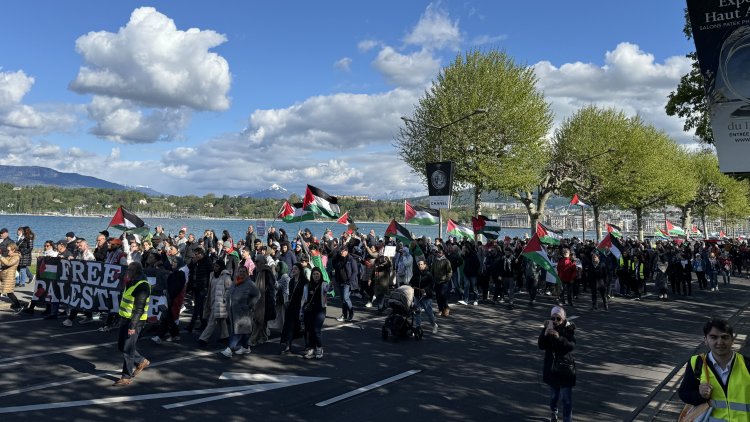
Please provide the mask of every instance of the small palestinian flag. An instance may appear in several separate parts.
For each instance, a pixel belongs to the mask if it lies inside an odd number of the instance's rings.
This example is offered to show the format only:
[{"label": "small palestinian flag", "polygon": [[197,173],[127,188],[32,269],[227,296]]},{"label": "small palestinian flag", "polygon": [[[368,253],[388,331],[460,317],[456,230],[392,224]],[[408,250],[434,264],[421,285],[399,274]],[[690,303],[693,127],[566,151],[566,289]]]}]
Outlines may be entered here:
[{"label": "small palestinian flag", "polygon": [[407,201],[405,201],[404,214],[405,215],[404,219],[405,223],[408,223],[422,225],[435,225],[439,224],[440,217],[439,210],[435,210],[428,208],[417,206],[413,206]]},{"label": "small palestinian flag", "polygon": [[681,227],[673,225],[669,220],[665,220],[666,222],[667,233],[671,236],[685,236],[685,232],[684,231]]},{"label": "small palestinian flag", "polygon": [[608,233],[602,240],[596,248],[603,251],[607,250],[611,253],[618,259],[620,259],[623,250],[622,246],[617,238]]},{"label": "small palestinian flag", "polygon": [[329,218],[335,219],[339,217],[340,213],[340,209],[337,202],[337,198],[329,195],[322,190],[308,184],[303,202],[303,208],[318,214],[321,214]]},{"label": "small palestinian flag", "polygon": [[536,233],[542,243],[554,245],[559,245],[562,238],[562,230],[553,230],[547,227],[540,222],[537,222]]},{"label": "small palestinian flag", "polygon": [[338,218],[336,222],[339,224],[348,225],[354,224],[354,222],[349,215],[347,211]]},{"label": "small palestinian flag", "polygon": [[658,239],[668,240],[670,238],[667,233],[663,230],[657,227],[654,232],[654,237]]},{"label": "small palestinian flag", "polygon": [[475,239],[474,232],[471,228],[457,224],[456,222],[449,218],[446,229],[447,233],[457,238],[467,238],[473,240]]},{"label": "small palestinian flag", "polygon": [[41,259],[37,268],[37,278],[45,280],[57,280],[57,265],[50,263],[45,259]]},{"label": "small palestinian flag", "polygon": [[694,237],[703,237],[703,233],[696,225],[692,225],[691,234]]},{"label": "small palestinian flag", "polygon": [[395,238],[399,240],[405,244],[410,244],[412,240],[412,236],[410,232],[404,227],[398,223],[397,223],[395,219],[392,219],[384,234],[386,236]]},{"label": "small palestinian flag", "polygon": [[621,228],[615,225],[609,223],[605,223],[607,232],[618,238],[622,238],[622,232]]},{"label": "small palestinian flag", "polygon": [[721,230],[719,234],[719,238],[722,239],[726,239],[727,237],[723,230]]},{"label": "small palestinian flag", "polygon": [[310,258],[310,262],[313,267],[320,269],[323,277],[323,279],[326,283],[330,283],[330,278],[323,262],[322,257],[319,251],[315,250],[311,251],[307,244],[304,240],[300,240],[299,243],[302,247],[304,253]]},{"label": "small palestinian flag", "polygon": [[555,267],[550,260],[546,252],[546,248],[542,244],[538,235],[536,233],[529,241],[522,251],[522,255],[533,262],[540,267],[546,270],[548,275],[550,274],[554,276],[558,284],[560,284],[561,280],[558,275]]},{"label": "small palestinian flag", "polygon": [[[502,229],[497,223],[497,219],[489,219],[488,217],[481,215],[472,218],[472,227],[476,235],[482,234],[486,237],[491,240],[497,239],[499,236],[498,232]],[[492,222],[495,225],[491,225]]]},{"label": "small palestinian flag", "polygon": [[139,234],[143,236],[147,235],[149,231],[149,227],[138,216],[131,212],[120,206],[110,222],[108,227],[113,227],[128,233]]},{"label": "small palestinian flag", "polygon": [[302,203],[291,204],[286,200],[277,217],[285,222],[290,223],[314,220],[314,213],[309,211],[305,211],[302,206]]},{"label": "small palestinian flag", "polygon": [[583,207],[589,206],[586,204],[582,201],[581,201],[576,193],[573,197],[570,203],[571,205],[575,205]]}]

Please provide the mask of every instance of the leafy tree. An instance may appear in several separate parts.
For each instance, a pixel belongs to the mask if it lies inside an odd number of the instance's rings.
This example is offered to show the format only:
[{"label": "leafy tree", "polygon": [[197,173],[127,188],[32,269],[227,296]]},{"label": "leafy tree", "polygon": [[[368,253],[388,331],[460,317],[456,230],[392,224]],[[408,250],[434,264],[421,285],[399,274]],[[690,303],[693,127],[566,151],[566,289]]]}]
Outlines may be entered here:
[{"label": "leafy tree", "polygon": [[[452,159],[455,164],[455,189],[474,187],[474,212],[478,213],[482,193],[488,190],[509,190],[521,185],[531,185],[538,175],[545,152],[543,138],[552,125],[552,114],[549,105],[536,87],[537,79],[532,68],[516,64],[505,52],[492,50],[487,52],[471,51],[459,56],[439,73],[437,79],[416,106],[413,115],[400,130],[396,140],[396,146],[401,157],[413,171],[425,180],[426,163]],[[486,114],[464,119],[471,110],[487,110]]]},{"label": "leafy tree", "polygon": [[[668,97],[668,101],[665,110],[670,117],[676,115],[685,119],[683,130],[687,132],[694,129],[697,137],[701,142],[712,145],[714,141],[710,121],[710,116],[708,102],[705,92],[703,75],[701,73],[696,51],[686,55],[692,62],[690,73],[682,76],[676,90],[671,92]],[[685,18],[685,23],[683,31],[687,39],[692,39],[692,31],[688,11],[684,8]]]},{"label": "leafy tree", "polygon": [[556,147],[562,159],[579,164],[572,175],[571,181],[563,186],[562,193],[569,197],[577,193],[584,202],[592,207],[598,240],[603,235],[599,218],[601,208],[613,205],[617,202],[616,190],[612,185],[621,169],[617,147],[630,141],[627,136],[634,122],[621,111],[610,108],[605,109],[594,106],[588,106],[578,110],[572,117],[563,122],[556,132],[555,137]]}]

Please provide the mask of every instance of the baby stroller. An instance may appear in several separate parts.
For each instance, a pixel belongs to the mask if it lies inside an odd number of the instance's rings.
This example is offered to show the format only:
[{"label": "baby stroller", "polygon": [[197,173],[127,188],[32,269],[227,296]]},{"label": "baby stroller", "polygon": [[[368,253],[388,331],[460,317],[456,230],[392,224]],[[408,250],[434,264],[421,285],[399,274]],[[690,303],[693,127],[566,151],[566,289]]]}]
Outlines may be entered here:
[{"label": "baby stroller", "polygon": [[423,330],[419,327],[414,327],[414,318],[417,313],[421,311],[418,300],[415,304],[414,297],[414,290],[411,286],[403,285],[392,291],[388,299],[388,305],[390,309],[390,313],[386,318],[382,330],[382,339],[386,340],[392,335],[396,340],[413,336],[418,340],[422,339],[423,335]]}]

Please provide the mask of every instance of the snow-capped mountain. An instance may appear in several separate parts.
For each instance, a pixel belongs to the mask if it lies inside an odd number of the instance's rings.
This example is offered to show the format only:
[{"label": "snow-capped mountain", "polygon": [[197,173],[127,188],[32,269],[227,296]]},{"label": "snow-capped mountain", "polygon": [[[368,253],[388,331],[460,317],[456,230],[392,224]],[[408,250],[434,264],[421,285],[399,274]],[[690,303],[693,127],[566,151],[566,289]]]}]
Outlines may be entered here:
[{"label": "snow-capped mountain", "polygon": [[262,190],[250,193],[250,192],[239,195],[240,197],[262,199],[287,199],[290,194],[287,190],[281,186],[277,184],[272,184],[269,188]]}]

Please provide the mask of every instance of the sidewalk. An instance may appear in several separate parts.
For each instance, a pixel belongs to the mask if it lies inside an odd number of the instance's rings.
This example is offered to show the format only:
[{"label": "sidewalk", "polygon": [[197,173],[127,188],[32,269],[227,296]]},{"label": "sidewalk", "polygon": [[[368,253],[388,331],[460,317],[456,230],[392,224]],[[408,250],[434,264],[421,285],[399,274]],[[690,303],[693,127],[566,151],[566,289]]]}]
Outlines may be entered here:
[{"label": "sidewalk", "polygon": [[[678,395],[678,390],[684,375],[685,365],[683,364],[671,373],[656,390],[653,397],[646,407],[631,419],[632,421],[655,422],[673,422],[677,420],[685,404],[681,401]],[[750,303],[747,303],[728,319],[738,337],[735,343],[735,350],[745,355],[750,355],[750,343],[747,338],[750,331]],[[708,350],[699,339],[697,333],[696,337],[698,345],[693,354],[707,352]],[[742,278],[743,283],[748,279]]]}]

